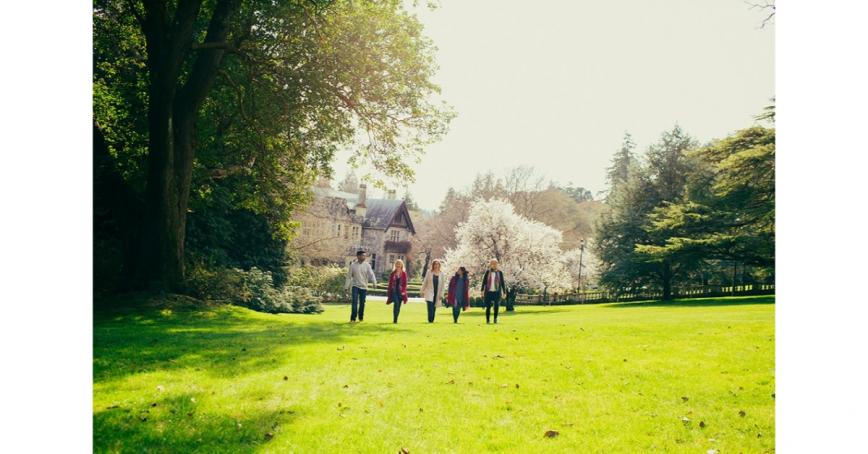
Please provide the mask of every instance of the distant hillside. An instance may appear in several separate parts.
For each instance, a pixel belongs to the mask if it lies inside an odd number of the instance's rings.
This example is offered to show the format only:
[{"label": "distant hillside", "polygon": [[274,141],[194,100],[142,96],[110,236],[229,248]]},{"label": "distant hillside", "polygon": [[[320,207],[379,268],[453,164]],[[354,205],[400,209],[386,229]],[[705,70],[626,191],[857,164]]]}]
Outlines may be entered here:
[{"label": "distant hillside", "polygon": [[590,238],[593,233],[593,227],[596,220],[606,209],[606,203],[599,201],[588,200],[579,202],[559,188],[549,188],[534,194],[529,205],[525,207],[516,204],[516,211],[525,216],[553,227],[563,232],[563,238],[562,249],[567,250],[578,247],[582,238]]}]

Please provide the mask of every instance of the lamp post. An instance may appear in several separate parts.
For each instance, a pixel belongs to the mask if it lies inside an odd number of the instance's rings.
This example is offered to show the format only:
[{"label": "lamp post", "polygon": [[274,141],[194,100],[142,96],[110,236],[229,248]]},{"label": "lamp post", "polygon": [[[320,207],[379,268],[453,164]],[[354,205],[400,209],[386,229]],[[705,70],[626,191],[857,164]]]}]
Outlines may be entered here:
[{"label": "lamp post", "polygon": [[579,273],[578,280],[580,297],[581,299],[582,287],[582,272],[583,258],[583,254],[585,246],[585,241],[583,238],[580,242],[580,252]]}]

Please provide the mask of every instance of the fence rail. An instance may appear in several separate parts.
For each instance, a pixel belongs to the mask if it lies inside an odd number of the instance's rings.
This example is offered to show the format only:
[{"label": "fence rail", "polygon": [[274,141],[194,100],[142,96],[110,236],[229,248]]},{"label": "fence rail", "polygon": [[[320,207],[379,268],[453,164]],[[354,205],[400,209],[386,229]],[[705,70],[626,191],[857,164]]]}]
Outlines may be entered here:
[{"label": "fence rail", "polygon": [[[551,293],[545,296],[541,294],[517,294],[514,302],[518,305],[558,305],[591,304],[653,300],[662,299],[663,295],[661,291],[639,291],[625,292],[603,291],[588,291],[581,293]],[[749,284],[734,286],[696,286],[673,288],[672,293],[672,298],[692,298],[732,296],[767,295],[775,293],[775,284]],[[370,296],[386,296],[386,288],[369,289],[367,293]],[[476,296],[471,298],[471,306],[482,306],[482,299]],[[408,284],[408,294],[414,296],[419,292],[419,288]]]},{"label": "fence rail", "polygon": [[[659,291],[618,292],[602,291],[592,291],[580,293],[549,294],[544,298],[542,294],[530,295],[520,294],[516,295],[515,303],[523,305],[553,305],[588,304],[650,300],[661,299],[664,295]],[[775,284],[749,284],[734,286],[698,286],[679,288],[674,288],[672,292],[672,298],[692,298],[726,296],[766,295],[775,293]]]}]

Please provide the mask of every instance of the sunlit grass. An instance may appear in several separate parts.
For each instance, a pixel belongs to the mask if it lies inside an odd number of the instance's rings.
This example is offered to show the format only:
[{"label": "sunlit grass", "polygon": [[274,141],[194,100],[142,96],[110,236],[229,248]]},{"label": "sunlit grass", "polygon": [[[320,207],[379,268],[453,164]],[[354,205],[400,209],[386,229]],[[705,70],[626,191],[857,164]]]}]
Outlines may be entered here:
[{"label": "sunlit grass", "polygon": [[[391,308],[380,301],[369,301],[365,323],[350,325],[348,306],[328,306],[322,315],[266,315],[235,307],[213,307],[205,310],[159,309],[97,313],[94,328],[94,445],[97,452],[356,452],[393,453],[404,447],[412,453],[449,452],[707,452],[770,452],[774,450],[774,297],[684,300],[676,303],[543,307],[518,307],[515,313],[502,315],[498,325],[486,325],[480,308],[463,313],[457,326],[446,308],[439,309],[435,324],[426,324],[424,304],[405,305],[398,325],[391,324]],[[560,433],[551,439],[543,436],[548,429]]]}]

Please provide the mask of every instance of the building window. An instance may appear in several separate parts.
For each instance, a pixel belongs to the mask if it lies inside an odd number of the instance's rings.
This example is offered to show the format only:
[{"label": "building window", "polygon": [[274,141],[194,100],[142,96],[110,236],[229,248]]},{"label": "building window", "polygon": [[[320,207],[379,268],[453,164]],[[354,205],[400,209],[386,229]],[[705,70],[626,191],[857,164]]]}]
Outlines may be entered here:
[{"label": "building window", "polygon": [[359,238],[359,227],[357,226],[353,226],[352,229],[352,237],[355,239]]},{"label": "building window", "polygon": [[348,239],[349,231],[349,229],[345,227],[344,230],[343,237],[344,239]]},{"label": "building window", "polygon": [[391,230],[390,233],[390,240],[393,241],[398,241],[400,237],[400,232],[397,230]]}]

